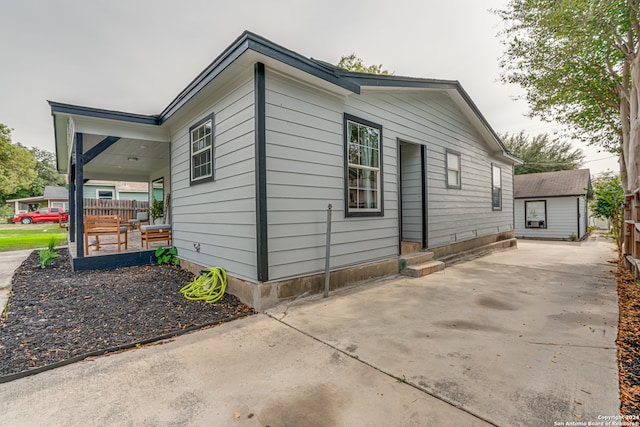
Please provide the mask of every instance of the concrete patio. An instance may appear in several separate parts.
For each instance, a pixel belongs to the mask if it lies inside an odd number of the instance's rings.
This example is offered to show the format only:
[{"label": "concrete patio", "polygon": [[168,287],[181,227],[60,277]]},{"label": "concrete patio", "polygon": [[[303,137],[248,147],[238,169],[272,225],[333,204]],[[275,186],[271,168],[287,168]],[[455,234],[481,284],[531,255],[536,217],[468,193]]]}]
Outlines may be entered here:
[{"label": "concrete patio", "polygon": [[570,421],[588,423],[619,414],[618,374],[615,342],[618,316],[616,286],[608,261],[615,257],[614,246],[599,236],[580,243],[521,241],[518,250],[499,253],[448,268],[443,272],[421,278],[393,278],[338,292],[325,299],[315,297],[221,326],[176,338],[171,342],[86,361],[0,385],[0,420],[7,425],[44,425],[77,426],[97,425],[324,426],[485,426],[551,426]]}]

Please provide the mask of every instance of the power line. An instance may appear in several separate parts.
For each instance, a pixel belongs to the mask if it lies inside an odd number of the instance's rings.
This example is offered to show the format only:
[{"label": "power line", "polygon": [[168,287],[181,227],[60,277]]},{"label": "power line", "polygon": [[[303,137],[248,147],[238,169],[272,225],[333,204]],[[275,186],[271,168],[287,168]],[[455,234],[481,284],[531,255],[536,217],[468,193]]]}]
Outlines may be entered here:
[{"label": "power line", "polygon": [[[527,162],[522,165],[572,165],[578,162]],[[605,158],[589,160],[581,162],[582,163],[589,163],[603,160],[607,160],[612,158],[619,157],[615,155],[612,156],[606,157]]]}]

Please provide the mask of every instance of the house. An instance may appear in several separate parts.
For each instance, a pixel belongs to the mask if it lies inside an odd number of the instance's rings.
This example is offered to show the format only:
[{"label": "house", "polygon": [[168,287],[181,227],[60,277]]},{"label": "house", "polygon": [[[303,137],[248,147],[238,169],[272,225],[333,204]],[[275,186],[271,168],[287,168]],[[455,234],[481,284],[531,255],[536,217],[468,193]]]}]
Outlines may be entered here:
[{"label": "house", "polygon": [[83,186],[83,196],[86,198],[92,198],[106,200],[124,200],[149,201],[149,186],[148,182],[109,181],[99,180],[88,180]]},{"label": "house", "polygon": [[586,169],[519,175],[515,176],[514,184],[515,190],[515,237],[549,239],[584,239],[587,234],[588,218],[587,201],[591,187],[590,171]]},{"label": "house", "polygon": [[[164,183],[164,195],[170,202],[173,242],[183,266],[197,272],[204,266],[223,266],[229,274],[229,291],[260,310],[272,304],[321,289],[326,251],[327,209],[331,205],[332,230],[330,251],[331,287],[398,272],[400,252],[428,249],[437,257],[503,241],[506,248],[515,245],[513,217],[513,166],[521,161],[509,153],[458,81],[354,73],[298,54],[247,31],[238,38],[157,115],[144,115],[50,102],[55,128],[58,170],[71,175],[70,195],[79,207],[84,179],[121,179]],[[82,208],[78,208],[72,236],[82,254]]]},{"label": "house", "polygon": [[56,207],[63,208],[66,212],[69,206],[68,199],[68,191],[65,187],[53,186],[45,186],[44,191],[42,196],[6,200],[6,203],[14,203],[14,213],[18,213],[37,210],[40,207]]}]

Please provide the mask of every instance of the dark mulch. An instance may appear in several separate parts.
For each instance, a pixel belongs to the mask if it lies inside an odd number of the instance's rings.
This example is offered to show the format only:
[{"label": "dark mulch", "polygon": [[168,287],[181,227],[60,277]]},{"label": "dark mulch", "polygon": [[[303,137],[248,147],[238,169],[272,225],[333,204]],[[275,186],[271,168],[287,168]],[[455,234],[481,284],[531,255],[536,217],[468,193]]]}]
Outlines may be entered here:
[{"label": "dark mulch", "polygon": [[618,281],[619,316],[619,326],[617,342],[618,350],[621,408],[621,414],[626,415],[640,415],[640,285],[629,271],[624,270],[619,264],[617,277]]},{"label": "dark mulch", "polygon": [[118,347],[127,347],[190,330],[196,327],[214,324],[254,313],[253,309],[242,303],[234,296],[227,294],[216,304],[185,300],[179,292],[180,288],[193,279],[192,275],[179,267],[166,265],[155,265],[98,271],[71,272],[67,250],[60,250],[60,257],[44,270],[40,267],[38,254],[35,250],[16,271],[12,281],[12,292],[6,318],[0,318],[0,378],[88,355],[100,354]]}]

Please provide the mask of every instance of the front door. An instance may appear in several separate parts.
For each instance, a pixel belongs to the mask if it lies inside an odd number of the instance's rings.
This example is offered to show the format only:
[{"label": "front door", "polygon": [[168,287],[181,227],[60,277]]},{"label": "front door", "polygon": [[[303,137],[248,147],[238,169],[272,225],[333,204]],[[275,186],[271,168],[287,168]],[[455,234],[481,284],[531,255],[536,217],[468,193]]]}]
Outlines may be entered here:
[{"label": "front door", "polygon": [[[425,199],[426,199],[426,180],[424,156],[425,149],[422,145],[404,142],[399,142],[400,154],[400,227],[401,247],[410,248],[417,250],[427,247]],[[407,252],[406,248],[400,252]]]}]

